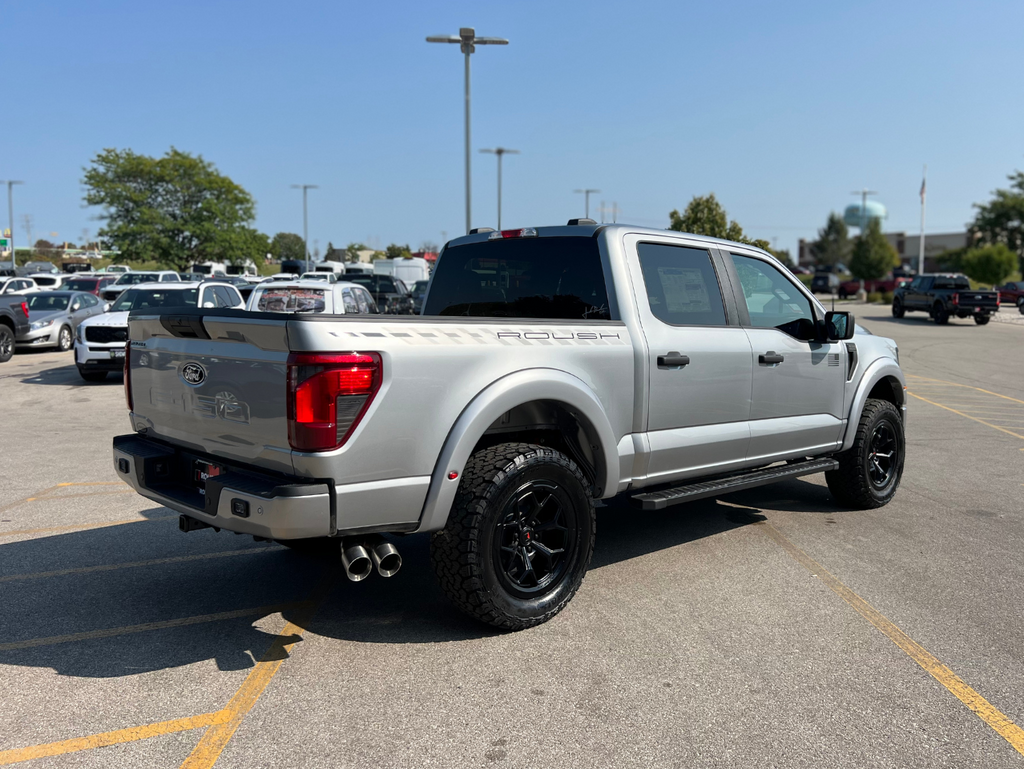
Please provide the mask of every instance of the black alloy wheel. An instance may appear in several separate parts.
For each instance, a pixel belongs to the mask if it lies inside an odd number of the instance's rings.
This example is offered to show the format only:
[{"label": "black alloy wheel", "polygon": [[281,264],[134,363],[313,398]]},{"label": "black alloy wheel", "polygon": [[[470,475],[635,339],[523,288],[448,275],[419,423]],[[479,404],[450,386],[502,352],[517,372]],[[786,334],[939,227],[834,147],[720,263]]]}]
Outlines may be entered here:
[{"label": "black alloy wheel", "polygon": [[876,399],[867,399],[856,429],[853,444],[848,450],[836,455],[840,467],[825,473],[828,488],[839,505],[854,509],[871,509],[883,506],[892,499],[901,481],[905,457],[905,445],[904,428],[900,412],[893,403]]},{"label": "black alloy wheel", "polygon": [[944,325],[948,323],[950,315],[944,306],[940,303],[936,303],[934,306],[932,315],[937,325]]},{"label": "black alloy wheel", "polygon": [[869,451],[866,457],[868,477],[875,488],[881,490],[885,489],[892,480],[895,470],[899,465],[899,445],[893,425],[887,421],[880,421],[875,427],[869,443]]},{"label": "black alloy wheel", "polygon": [[7,362],[13,356],[15,348],[15,338],[14,334],[8,326],[0,324],[0,363]]},{"label": "black alloy wheel", "polygon": [[577,541],[577,510],[563,490],[550,481],[537,480],[527,482],[511,496],[505,506],[504,513],[498,520],[494,539],[495,557],[500,566],[499,577],[509,592],[522,597],[529,597],[543,592],[563,575]]},{"label": "black alloy wheel", "polygon": [[562,453],[541,445],[507,442],[475,452],[465,467],[446,525],[431,537],[431,562],[442,589],[459,609],[480,621],[505,630],[519,630],[545,622],[563,609],[579,589],[591,559],[595,541],[596,517],[591,485],[576,463]]},{"label": "black alloy wheel", "polygon": [[903,318],[905,314],[905,310],[902,302],[899,298],[893,299],[892,309],[891,307],[893,317],[898,319]]}]

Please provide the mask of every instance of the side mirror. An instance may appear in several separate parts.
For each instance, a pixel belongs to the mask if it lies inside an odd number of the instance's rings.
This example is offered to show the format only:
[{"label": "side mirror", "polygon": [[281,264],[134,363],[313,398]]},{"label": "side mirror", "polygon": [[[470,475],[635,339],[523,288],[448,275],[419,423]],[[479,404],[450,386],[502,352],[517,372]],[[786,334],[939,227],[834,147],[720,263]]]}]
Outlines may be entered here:
[{"label": "side mirror", "polygon": [[108,302],[103,305],[103,311],[108,313],[111,307],[111,303]]},{"label": "side mirror", "polygon": [[827,341],[841,341],[850,339],[854,336],[855,330],[855,320],[852,313],[843,311],[830,311],[826,313],[825,322],[825,333]]},{"label": "side mirror", "polygon": [[203,304],[203,308],[214,308],[215,306],[214,302],[212,301],[205,301]]}]

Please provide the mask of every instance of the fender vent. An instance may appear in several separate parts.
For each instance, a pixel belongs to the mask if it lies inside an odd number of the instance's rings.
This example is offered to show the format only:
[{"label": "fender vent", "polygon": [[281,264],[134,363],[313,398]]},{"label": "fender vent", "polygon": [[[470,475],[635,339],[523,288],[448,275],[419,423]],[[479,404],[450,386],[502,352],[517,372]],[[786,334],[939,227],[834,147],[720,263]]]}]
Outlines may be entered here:
[{"label": "fender vent", "polygon": [[851,381],[856,370],[858,359],[856,343],[848,342],[846,343],[847,355],[847,382]]}]

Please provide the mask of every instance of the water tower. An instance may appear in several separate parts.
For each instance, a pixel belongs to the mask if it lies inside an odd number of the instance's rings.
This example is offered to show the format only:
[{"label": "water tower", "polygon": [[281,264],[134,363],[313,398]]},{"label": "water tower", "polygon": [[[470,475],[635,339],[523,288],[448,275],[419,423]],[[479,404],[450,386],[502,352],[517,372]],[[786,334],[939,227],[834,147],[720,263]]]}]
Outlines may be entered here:
[{"label": "water tower", "polygon": [[872,219],[881,220],[887,218],[887,211],[884,205],[877,201],[867,199],[867,196],[875,193],[866,189],[852,193],[861,197],[861,202],[847,206],[844,212],[843,219],[848,226],[858,228],[863,233]]}]

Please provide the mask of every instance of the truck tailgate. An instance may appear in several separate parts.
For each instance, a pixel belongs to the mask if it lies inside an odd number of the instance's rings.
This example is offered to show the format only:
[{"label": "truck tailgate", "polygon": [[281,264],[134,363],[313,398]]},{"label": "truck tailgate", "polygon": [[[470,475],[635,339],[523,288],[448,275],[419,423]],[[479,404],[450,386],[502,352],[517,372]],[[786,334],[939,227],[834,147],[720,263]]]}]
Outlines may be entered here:
[{"label": "truck tailgate", "polygon": [[166,440],[210,454],[287,473],[293,471],[287,424],[287,316],[277,319],[247,318],[243,316],[228,317],[166,316],[132,316],[130,324],[130,377],[134,426],[148,437]]}]

